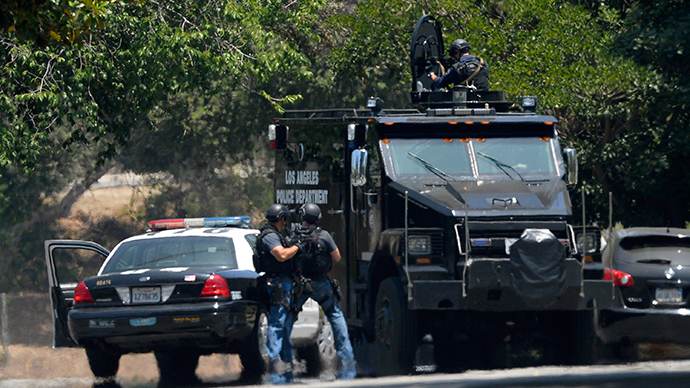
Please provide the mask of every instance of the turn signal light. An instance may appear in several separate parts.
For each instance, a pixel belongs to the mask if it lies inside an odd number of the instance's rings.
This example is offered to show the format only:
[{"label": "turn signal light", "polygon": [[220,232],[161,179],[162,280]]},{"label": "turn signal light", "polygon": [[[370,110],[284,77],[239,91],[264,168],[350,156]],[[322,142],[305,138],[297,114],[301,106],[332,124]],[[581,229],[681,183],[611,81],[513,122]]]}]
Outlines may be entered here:
[{"label": "turn signal light", "polygon": [[204,286],[200,293],[199,298],[209,297],[229,297],[230,293],[229,288],[225,279],[221,275],[213,274],[205,281]]},{"label": "turn signal light", "polygon": [[604,275],[603,280],[613,280],[615,286],[620,287],[630,287],[634,285],[634,281],[632,276],[630,274],[620,271],[609,268],[604,269]]}]

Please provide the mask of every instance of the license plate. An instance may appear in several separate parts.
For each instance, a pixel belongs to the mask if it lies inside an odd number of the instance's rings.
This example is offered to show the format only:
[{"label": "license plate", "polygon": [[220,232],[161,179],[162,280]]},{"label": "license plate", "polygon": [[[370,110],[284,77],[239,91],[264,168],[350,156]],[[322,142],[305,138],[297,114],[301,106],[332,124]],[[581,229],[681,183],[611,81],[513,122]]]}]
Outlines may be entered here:
[{"label": "license plate", "polygon": [[656,301],[660,303],[682,303],[682,290],[673,288],[656,288]]},{"label": "license plate", "polygon": [[160,287],[133,287],[132,290],[132,304],[137,304],[156,303],[160,302],[161,298],[161,294]]},{"label": "license plate", "polygon": [[95,319],[93,320],[89,320],[89,328],[96,329],[111,329],[115,327],[115,323],[114,320],[99,319]]}]

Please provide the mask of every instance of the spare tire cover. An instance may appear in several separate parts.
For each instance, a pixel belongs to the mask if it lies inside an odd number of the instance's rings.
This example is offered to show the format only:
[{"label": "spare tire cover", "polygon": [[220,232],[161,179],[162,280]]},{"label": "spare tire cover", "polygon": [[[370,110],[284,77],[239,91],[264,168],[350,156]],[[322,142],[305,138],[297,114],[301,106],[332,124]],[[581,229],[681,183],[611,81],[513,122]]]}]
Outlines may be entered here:
[{"label": "spare tire cover", "polygon": [[566,247],[547,229],[526,229],[519,240],[510,247],[511,271],[511,278],[512,286],[528,306],[545,308],[553,304],[558,297],[563,294],[566,288],[566,266],[565,259]]}]

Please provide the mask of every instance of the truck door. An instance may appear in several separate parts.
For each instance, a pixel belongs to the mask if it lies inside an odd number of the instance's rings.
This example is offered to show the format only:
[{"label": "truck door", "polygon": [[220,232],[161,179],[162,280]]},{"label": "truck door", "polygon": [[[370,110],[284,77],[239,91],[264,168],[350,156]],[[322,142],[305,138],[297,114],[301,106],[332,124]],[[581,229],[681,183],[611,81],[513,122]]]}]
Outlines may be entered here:
[{"label": "truck door", "polygon": [[70,336],[67,321],[67,316],[73,305],[74,290],[79,282],[91,276],[96,275],[103,262],[110,252],[98,244],[91,242],[75,240],[48,240],[44,243],[49,285],[54,330],[53,347],[73,347],[77,346]]},{"label": "truck door", "polygon": [[364,132],[365,141],[350,149],[351,175],[348,179],[349,193],[349,231],[350,241],[349,254],[356,270],[355,278],[351,281],[360,284],[358,295],[352,295],[353,298],[358,298],[358,302],[348,306],[352,309],[349,313],[349,317],[360,317],[367,314],[364,310],[366,303],[362,300],[366,295],[364,285],[369,277],[369,269],[382,229],[382,202],[381,179],[382,169],[377,136],[374,128],[370,128]]},{"label": "truck door", "polygon": [[[292,127],[291,136],[295,135],[295,142],[288,143],[285,150],[276,150],[275,177],[276,201],[295,211],[306,202],[318,204],[322,213],[322,219],[318,226],[331,233],[343,257],[339,263],[334,263],[330,276],[338,279],[343,287],[343,295],[347,295],[345,287],[348,274],[347,257],[347,249],[349,238],[346,232],[346,212],[349,208],[347,179],[345,170],[347,155],[344,130],[343,126],[298,128]],[[293,222],[298,223],[298,218],[293,216]]]}]

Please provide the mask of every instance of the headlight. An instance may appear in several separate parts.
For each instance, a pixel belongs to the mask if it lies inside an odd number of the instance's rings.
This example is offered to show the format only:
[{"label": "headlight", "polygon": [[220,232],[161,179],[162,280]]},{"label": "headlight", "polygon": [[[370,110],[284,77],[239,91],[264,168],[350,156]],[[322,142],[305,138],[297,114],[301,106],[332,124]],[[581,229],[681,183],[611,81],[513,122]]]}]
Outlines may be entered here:
[{"label": "headlight", "polygon": [[409,253],[414,254],[431,254],[431,245],[429,236],[409,236],[408,247]]},{"label": "headlight", "polygon": [[[578,252],[582,252],[588,254],[595,253],[597,250],[596,237],[596,233],[588,233],[584,235],[581,234],[577,235],[576,240]],[[586,246],[586,251],[583,252],[584,247],[583,246],[583,242]]]}]

